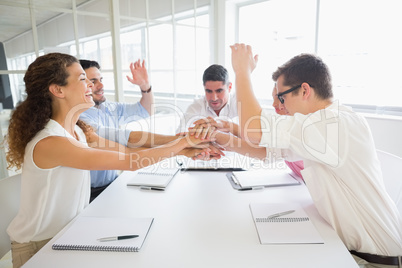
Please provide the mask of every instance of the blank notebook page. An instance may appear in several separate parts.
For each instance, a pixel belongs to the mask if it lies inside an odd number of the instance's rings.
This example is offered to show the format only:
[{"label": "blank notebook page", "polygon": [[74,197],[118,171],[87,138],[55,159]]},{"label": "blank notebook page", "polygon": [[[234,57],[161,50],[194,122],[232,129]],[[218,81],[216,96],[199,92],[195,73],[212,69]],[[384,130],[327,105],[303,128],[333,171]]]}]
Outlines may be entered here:
[{"label": "blank notebook page", "polygon": [[[139,251],[143,244],[150,228],[153,222],[153,218],[126,218],[92,217],[79,217],[53,244],[52,248],[56,250],[74,250],[97,251]],[[130,239],[102,242],[97,239],[106,237],[123,236],[125,235],[138,235],[138,237]]]},{"label": "blank notebook page", "polygon": [[[250,207],[252,215],[258,234],[261,244],[322,244],[324,242],[321,236],[302,207],[298,204],[294,203],[280,203],[276,204],[272,203],[251,203]],[[274,214],[292,210],[296,210],[292,213],[270,219],[269,216]]]},{"label": "blank notebook page", "polygon": [[262,170],[252,170],[240,172],[233,172],[233,176],[234,175],[241,186],[242,187],[267,186],[265,187],[272,186],[277,186],[294,185],[301,184],[293,176],[285,171],[281,170],[269,170],[269,171],[261,169]]},{"label": "blank notebook page", "polygon": [[165,167],[162,165],[154,165],[141,169],[128,181],[127,186],[145,186],[165,188],[180,169],[176,167],[174,168],[169,167]]}]

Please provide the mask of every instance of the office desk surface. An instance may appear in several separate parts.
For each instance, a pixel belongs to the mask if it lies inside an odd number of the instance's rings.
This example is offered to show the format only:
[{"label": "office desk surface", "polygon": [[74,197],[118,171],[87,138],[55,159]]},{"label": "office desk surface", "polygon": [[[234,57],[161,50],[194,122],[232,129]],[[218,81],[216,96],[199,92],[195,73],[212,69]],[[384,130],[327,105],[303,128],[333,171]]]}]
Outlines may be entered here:
[{"label": "office desk surface", "polygon": [[[165,191],[155,191],[141,190],[137,187],[126,186],[127,180],[136,172],[124,172],[96,199],[84,211],[80,216],[104,216],[155,217],[154,223],[140,252],[133,253],[115,252],[57,251],[51,249],[52,240],[23,267],[174,267],[304,267],[312,268],[316,267],[337,268],[358,267],[335,232],[319,215],[312,201],[307,189],[304,185],[270,188],[253,191],[237,191],[232,188],[224,172],[187,171],[177,174]],[[324,239],[324,244],[261,245],[258,236],[249,207],[251,202],[295,202],[301,204]],[[55,238],[64,232],[64,228]]]}]

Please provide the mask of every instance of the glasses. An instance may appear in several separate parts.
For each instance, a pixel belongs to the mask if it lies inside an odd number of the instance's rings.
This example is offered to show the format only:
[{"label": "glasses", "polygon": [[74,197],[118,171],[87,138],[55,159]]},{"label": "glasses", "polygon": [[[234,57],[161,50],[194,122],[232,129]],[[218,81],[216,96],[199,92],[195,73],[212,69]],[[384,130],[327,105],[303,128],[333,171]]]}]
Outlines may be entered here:
[{"label": "glasses", "polygon": [[281,103],[282,104],[284,104],[284,100],[283,95],[287,94],[293,91],[294,91],[302,86],[301,84],[299,85],[298,85],[294,87],[290,88],[290,89],[283,92],[279,93],[276,95]]}]

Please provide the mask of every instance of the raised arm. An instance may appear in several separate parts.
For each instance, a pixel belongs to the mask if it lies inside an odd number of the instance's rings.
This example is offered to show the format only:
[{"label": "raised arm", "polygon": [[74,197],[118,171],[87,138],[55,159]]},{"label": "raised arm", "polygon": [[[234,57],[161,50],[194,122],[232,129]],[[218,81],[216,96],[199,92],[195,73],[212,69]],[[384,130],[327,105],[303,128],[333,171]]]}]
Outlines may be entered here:
[{"label": "raised arm", "polygon": [[255,68],[258,61],[258,55],[254,56],[250,46],[243,44],[235,44],[231,46],[232,54],[232,64],[235,75],[237,100],[239,103],[239,119],[240,133],[241,137],[254,143],[258,143],[261,139],[261,128],[260,117],[262,109],[258,101],[253,92],[251,80],[251,73]]},{"label": "raised arm", "polygon": [[146,69],[144,59],[143,61],[137,60],[137,61],[130,64],[130,68],[132,75],[132,77],[127,76],[127,78],[130,82],[139,86],[141,91],[142,96],[140,102],[143,107],[147,110],[150,116],[154,114],[153,103],[154,105],[154,97],[148,77],[147,69]]}]

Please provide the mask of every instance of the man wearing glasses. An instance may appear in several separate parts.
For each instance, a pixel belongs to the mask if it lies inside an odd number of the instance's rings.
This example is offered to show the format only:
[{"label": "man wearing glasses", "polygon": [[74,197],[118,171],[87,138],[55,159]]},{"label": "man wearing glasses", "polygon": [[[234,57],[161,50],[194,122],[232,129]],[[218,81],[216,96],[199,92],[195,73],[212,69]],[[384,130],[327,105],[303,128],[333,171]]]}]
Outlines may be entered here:
[{"label": "man wearing glasses", "polygon": [[[263,111],[253,93],[250,75],[256,66],[259,57],[253,55],[251,47],[243,44],[231,45],[233,69],[236,75],[236,92],[238,101],[248,108],[239,110],[240,132],[243,139],[240,147],[233,137],[230,149],[242,153],[248,153],[252,156],[263,158],[265,154],[269,160],[272,155],[291,161],[303,160],[305,168],[301,172],[311,195],[321,216],[332,226],[361,267],[401,267],[402,243],[402,219],[395,204],[386,192],[379,163],[370,130],[365,118],[353,112],[350,108],[333,101],[331,78],[328,68],[322,60],[314,55],[304,54],[294,57],[276,70],[272,77],[276,84],[276,96],[280,102],[280,106],[287,111],[288,115],[277,115]],[[220,144],[228,143],[228,135],[218,132],[215,136]]]}]

